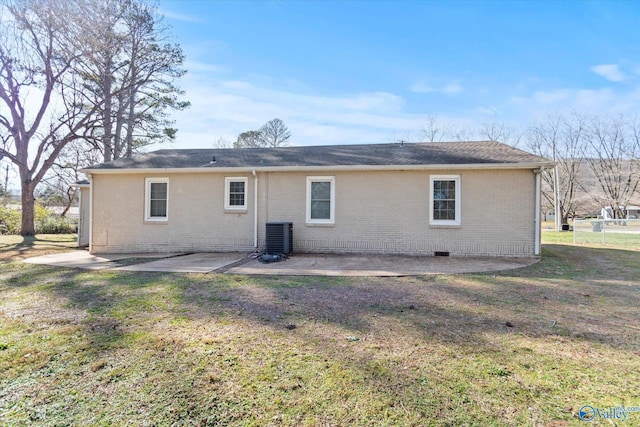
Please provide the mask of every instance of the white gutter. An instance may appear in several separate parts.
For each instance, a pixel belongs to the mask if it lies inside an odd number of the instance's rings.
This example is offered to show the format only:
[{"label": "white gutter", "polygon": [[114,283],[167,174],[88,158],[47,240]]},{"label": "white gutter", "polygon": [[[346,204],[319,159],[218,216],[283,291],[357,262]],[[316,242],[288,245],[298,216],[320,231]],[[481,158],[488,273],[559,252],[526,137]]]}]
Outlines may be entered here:
[{"label": "white gutter", "polygon": [[107,169],[81,169],[85,174],[128,174],[167,173],[242,173],[265,172],[301,172],[306,171],[310,172],[321,171],[406,171],[439,170],[498,170],[531,169],[552,167],[555,163],[484,163],[482,164],[444,164],[422,165],[341,165],[319,166],[282,166],[260,167],[212,167],[208,166],[185,168],[129,168]]},{"label": "white gutter", "polygon": [[259,181],[255,170],[253,169],[252,174],[254,177],[254,247],[257,251],[258,245],[258,183]]},{"label": "white gutter", "polygon": [[93,243],[92,235],[93,225],[93,181],[92,176],[88,173],[89,187],[89,240],[89,244],[88,248],[90,253],[92,253],[93,247],[92,249]]},{"label": "white gutter", "polygon": [[562,218],[560,202],[559,174],[557,163],[554,167],[554,207],[555,231],[561,231],[562,223]]},{"label": "white gutter", "polygon": [[535,206],[534,229],[534,255],[539,256],[541,253],[541,222],[540,224],[541,216],[541,199],[540,195],[541,189],[541,175],[545,168],[541,167],[541,168],[534,170],[535,176]]}]

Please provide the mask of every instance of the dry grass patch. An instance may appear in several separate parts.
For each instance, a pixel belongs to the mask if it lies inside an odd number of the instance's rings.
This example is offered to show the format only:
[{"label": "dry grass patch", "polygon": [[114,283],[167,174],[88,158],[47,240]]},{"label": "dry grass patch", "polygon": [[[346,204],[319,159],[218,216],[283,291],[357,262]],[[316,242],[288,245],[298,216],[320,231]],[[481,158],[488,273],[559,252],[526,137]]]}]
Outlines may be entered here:
[{"label": "dry grass patch", "polygon": [[77,249],[77,234],[69,234],[51,235],[41,234],[34,236],[0,235],[0,262],[8,262],[31,257],[44,255],[61,252],[66,252]]},{"label": "dry grass patch", "polygon": [[[0,271],[0,315],[0,423],[12,425],[106,424],[304,426],[347,425],[582,425],[576,414],[581,405],[638,406],[640,399],[640,283],[639,252],[547,245],[542,262],[524,269],[494,274],[382,278],[252,277],[226,275],[94,272],[10,263]],[[640,423],[640,414],[630,414],[626,424]]]}]

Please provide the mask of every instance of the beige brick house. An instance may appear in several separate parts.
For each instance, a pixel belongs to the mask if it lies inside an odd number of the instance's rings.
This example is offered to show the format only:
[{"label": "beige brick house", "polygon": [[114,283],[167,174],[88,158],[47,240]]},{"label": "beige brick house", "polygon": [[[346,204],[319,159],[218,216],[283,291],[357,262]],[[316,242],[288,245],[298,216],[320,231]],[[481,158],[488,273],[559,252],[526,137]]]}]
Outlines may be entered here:
[{"label": "beige brick house", "polygon": [[128,159],[122,159],[86,168],[90,184],[85,190],[82,209],[89,211],[88,240],[91,253],[119,252],[246,251],[264,248],[266,223],[277,221],[293,223],[293,252],[410,254],[419,255],[449,254],[453,256],[538,256],[540,252],[540,170],[554,166],[551,161],[497,142],[403,143],[366,145],[318,146],[254,149],[228,149],[160,150]]}]

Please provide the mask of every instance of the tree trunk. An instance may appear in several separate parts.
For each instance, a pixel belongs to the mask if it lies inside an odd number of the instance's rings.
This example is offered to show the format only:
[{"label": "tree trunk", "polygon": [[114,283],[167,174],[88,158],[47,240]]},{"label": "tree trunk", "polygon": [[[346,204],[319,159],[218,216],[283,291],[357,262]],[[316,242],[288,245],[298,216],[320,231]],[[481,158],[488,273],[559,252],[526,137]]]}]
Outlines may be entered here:
[{"label": "tree trunk", "polygon": [[114,159],[114,153],[112,139],[112,109],[111,78],[110,72],[111,64],[110,59],[105,66],[105,73],[103,77],[103,92],[104,100],[103,123],[103,139],[104,161],[108,162]]},{"label": "tree trunk", "polygon": [[34,216],[35,200],[34,196],[36,184],[29,180],[22,180],[21,188],[22,192],[22,209],[21,230],[20,234],[23,236],[31,236],[35,235],[35,220]]},{"label": "tree trunk", "polygon": [[66,204],[61,214],[60,215],[61,217],[65,217],[69,211],[72,206],[74,200],[78,191],[77,187],[69,187],[67,191],[66,192],[67,197]]}]

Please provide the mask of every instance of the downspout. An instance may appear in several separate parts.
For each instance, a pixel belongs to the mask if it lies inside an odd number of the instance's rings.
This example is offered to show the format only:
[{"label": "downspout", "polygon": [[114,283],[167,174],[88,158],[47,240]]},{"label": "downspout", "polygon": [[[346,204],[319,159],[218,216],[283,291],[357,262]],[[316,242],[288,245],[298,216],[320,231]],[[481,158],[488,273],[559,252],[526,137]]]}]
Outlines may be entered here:
[{"label": "downspout", "polygon": [[258,183],[259,181],[255,170],[253,169],[252,174],[254,177],[254,249],[258,250]]},{"label": "downspout", "polygon": [[78,230],[77,243],[79,248],[81,247],[80,242],[81,242],[82,230],[83,223],[82,216],[82,189],[80,186],[78,189],[78,204],[79,208],[78,217]]},{"label": "downspout", "polygon": [[[561,231],[562,227],[562,215],[560,203],[560,198],[559,177],[558,166],[556,162],[554,169],[554,205],[555,215],[554,213],[555,221],[555,225],[556,231]],[[555,162],[555,156],[554,159]]]},{"label": "downspout", "polygon": [[541,200],[540,196],[541,186],[541,175],[544,170],[544,167],[540,167],[539,169],[534,170],[535,178],[535,206],[534,229],[534,255],[538,257],[541,253],[541,226],[540,222],[541,216]]},{"label": "downspout", "polygon": [[88,248],[90,253],[94,252],[92,248],[93,246],[92,232],[93,228],[93,180],[91,175],[88,176],[90,185],[89,186],[89,244]]}]

